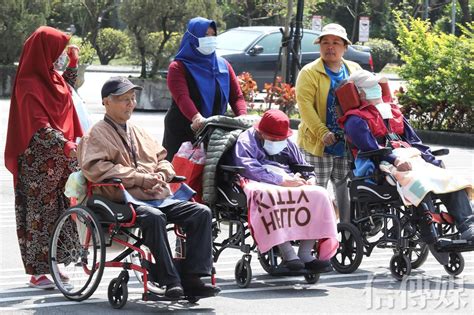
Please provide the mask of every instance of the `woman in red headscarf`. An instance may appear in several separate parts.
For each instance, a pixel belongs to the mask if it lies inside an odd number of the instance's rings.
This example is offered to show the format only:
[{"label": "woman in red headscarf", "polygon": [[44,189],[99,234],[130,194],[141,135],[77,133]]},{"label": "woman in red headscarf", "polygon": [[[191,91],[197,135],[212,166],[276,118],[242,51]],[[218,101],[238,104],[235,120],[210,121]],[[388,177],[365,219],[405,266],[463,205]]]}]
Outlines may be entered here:
[{"label": "woman in red headscarf", "polygon": [[74,107],[69,84],[73,87],[77,72],[78,52],[77,48],[68,49],[69,64],[63,75],[55,70],[54,63],[65,58],[60,58],[64,52],[70,37],[54,28],[41,26],[25,42],[16,75],[11,101],[5,152],[5,166],[13,174],[14,182],[17,231],[21,253],[26,273],[31,275],[30,286],[46,289],[54,288],[54,284],[44,275],[49,273],[48,252],[50,234],[58,217],[69,207],[69,201],[63,193],[66,180],[71,172],[76,171],[77,163],[75,156],[76,139],[82,136],[82,129]]}]

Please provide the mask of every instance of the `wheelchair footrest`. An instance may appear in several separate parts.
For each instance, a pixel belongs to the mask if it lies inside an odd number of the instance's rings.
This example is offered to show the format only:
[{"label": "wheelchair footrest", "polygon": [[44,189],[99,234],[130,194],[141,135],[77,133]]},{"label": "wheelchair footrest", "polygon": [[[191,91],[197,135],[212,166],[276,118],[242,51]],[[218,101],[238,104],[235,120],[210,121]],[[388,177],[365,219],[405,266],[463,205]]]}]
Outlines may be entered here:
[{"label": "wheelchair footrest", "polygon": [[472,241],[462,240],[440,239],[435,245],[435,249],[440,252],[463,252],[474,251],[474,242]]},{"label": "wheelchair footrest", "polygon": [[294,270],[290,270],[289,268],[278,266],[279,267],[274,267],[270,270],[269,274],[273,276],[299,276],[303,275],[314,274],[315,273],[307,269]]},{"label": "wheelchair footrest", "polygon": [[211,297],[214,297],[212,296],[183,296],[175,299],[169,298],[163,295],[153,293],[153,292],[142,293],[142,300],[147,301],[196,301],[200,299]]}]

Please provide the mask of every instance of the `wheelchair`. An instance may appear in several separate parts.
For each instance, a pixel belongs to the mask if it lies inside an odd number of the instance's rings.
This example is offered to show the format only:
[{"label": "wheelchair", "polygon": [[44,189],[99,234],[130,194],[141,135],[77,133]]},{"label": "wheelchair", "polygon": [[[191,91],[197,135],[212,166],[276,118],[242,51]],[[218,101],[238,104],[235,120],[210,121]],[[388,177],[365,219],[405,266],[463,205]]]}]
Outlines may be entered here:
[{"label": "wheelchair", "polygon": [[[113,308],[120,309],[127,303],[128,293],[129,270],[132,270],[143,287],[142,300],[147,301],[175,301],[164,296],[165,290],[154,281],[152,269],[153,257],[144,243],[140,230],[136,225],[136,213],[132,203],[122,204],[111,201],[99,195],[93,194],[93,189],[99,187],[114,187],[126,191],[120,179],[113,179],[103,183],[87,183],[87,200],[86,204],[72,205],[58,220],[54,228],[50,242],[49,251],[49,263],[52,277],[57,287],[67,299],[75,301],[83,301],[90,297],[97,289],[103,276],[104,268],[109,267],[122,268],[121,273],[110,281],[107,291],[108,300]],[[174,235],[173,240],[176,246],[173,258],[179,267],[179,260],[184,258],[185,234],[178,226],[168,227],[168,236]],[[114,246],[120,246],[121,251],[112,258],[108,257],[107,248]],[[196,296],[184,296],[183,300],[193,303],[204,297]],[[172,182],[180,182],[186,179],[177,175]],[[214,270],[210,281],[215,284]]]},{"label": "wheelchair", "polygon": [[[426,260],[429,254],[429,247],[421,238],[420,224],[425,220],[430,220],[435,226],[438,236],[438,240],[434,245],[434,251],[448,253],[448,263],[442,266],[449,275],[456,276],[462,273],[465,263],[461,252],[474,250],[474,245],[472,241],[461,240],[452,216],[445,212],[440,201],[433,194],[433,204],[436,210],[428,217],[421,215],[419,210],[413,206],[404,204],[395,179],[381,172],[378,167],[383,157],[391,153],[390,147],[377,150],[359,153],[357,157],[370,159],[376,167],[373,174],[366,176],[355,176],[353,172],[349,172],[348,186],[350,202],[350,222],[342,222],[337,225],[340,244],[335,256],[331,260],[334,269],[340,273],[351,273],[358,269],[362,261],[364,255],[369,257],[375,248],[388,248],[393,250],[393,255],[389,264],[390,272],[395,279],[401,280],[406,276],[410,275],[412,269],[419,268]],[[344,93],[341,98],[336,91],[341,107],[347,106],[352,107],[358,106],[358,95],[354,85],[347,82],[343,87],[351,90],[338,93]],[[351,164],[354,169],[354,160],[350,141],[346,140],[348,155],[352,159]],[[444,149],[431,152],[436,156],[448,154],[450,150]],[[430,209],[422,202],[425,213]],[[341,105],[341,99],[347,103]],[[387,176],[392,183],[388,183]]]},{"label": "wheelchair", "polygon": [[[216,198],[214,204],[208,204],[212,210],[214,219],[213,230],[213,258],[216,263],[222,252],[229,248],[240,250],[243,254],[235,266],[234,273],[236,284],[241,288],[246,288],[251,284],[252,276],[252,270],[251,265],[252,253],[256,253],[261,266],[270,276],[303,276],[308,284],[314,284],[318,282],[320,275],[305,269],[294,271],[280,265],[282,258],[277,246],[266,252],[260,252],[251,234],[251,228],[248,223],[248,216],[247,199],[240,183],[243,167],[234,166],[229,164],[226,158],[233,147],[235,140],[226,150],[217,165],[214,177],[216,181]],[[237,129],[232,124],[215,122],[211,119],[198,134],[195,145],[202,141],[208,147],[210,135],[217,130],[228,131]],[[313,171],[313,167],[306,165],[293,165],[292,170],[303,174]],[[317,254],[318,246],[317,242],[313,253]]]}]

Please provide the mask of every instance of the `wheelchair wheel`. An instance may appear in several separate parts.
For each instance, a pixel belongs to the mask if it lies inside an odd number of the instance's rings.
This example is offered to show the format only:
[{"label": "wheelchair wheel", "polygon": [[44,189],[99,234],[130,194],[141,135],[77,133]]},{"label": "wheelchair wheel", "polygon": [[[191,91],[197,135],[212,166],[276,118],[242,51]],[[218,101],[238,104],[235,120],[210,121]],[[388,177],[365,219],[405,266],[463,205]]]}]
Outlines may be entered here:
[{"label": "wheelchair wheel", "polygon": [[464,259],[461,253],[457,252],[450,252],[449,255],[449,260],[448,264],[443,266],[447,273],[452,276],[456,276],[462,273],[463,269],[464,269],[465,263]]},{"label": "wheelchair wheel", "polygon": [[84,300],[91,296],[97,288],[103,275],[105,260],[105,242],[102,228],[95,214],[88,208],[81,206],[75,206],[67,210],[57,221],[51,238],[49,250],[49,263],[52,277],[57,287],[63,294],[67,298],[71,300],[80,301]]},{"label": "wheelchair wheel", "polygon": [[335,255],[331,258],[331,262],[335,270],[341,273],[346,274],[354,272],[360,265],[363,257],[363,246],[362,239],[358,230],[354,225],[347,223],[339,223],[337,226],[338,231],[339,245]]},{"label": "wheelchair wheel", "polygon": [[423,265],[423,264],[426,260],[429,254],[429,250],[428,245],[422,242],[418,242],[417,244],[416,242],[415,248],[404,250],[403,252],[410,260],[412,269],[416,269]]},{"label": "wheelchair wheel", "polygon": [[396,279],[400,281],[402,280],[404,276],[408,276],[411,272],[411,263],[408,257],[402,254],[403,253],[399,253],[393,255],[390,261],[390,269],[392,276]]},{"label": "wheelchair wheel", "polygon": [[309,273],[311,274],[305,274],[304,277],[307,283],[310,284],[314,284],[318,282],[320,277],[320,274],[315,274]]},{"label": "wheelchair wheel", "polygon": [[[151,292],[157,294],[165,294],[165,288],[159,286],[159,284],[151,281],[147,281],[147,289]],[[135,265],[142,266],[142,257],[140,253],[135,251],[128,256],[126,260],[131,263]],[[133,270],[135,276],[140,284],[143,285],[143,273],[137,270]],[[137,237],[141,237],[141,230],[137,227],[130,231]],[[144,244],[140,248],[145,251],[145,255],[151,254],[148,248]],[[129,238],[129,243],[133,244],[135,240],[133,238]]]},{"label": "wheelchair wheel", "polygon": [[121,309],[126,304],[128,297],[128,291],[127,284],[125,281],[121,280],[118,278],[113,278],[109,284],[108,289],[108,298],[109,302],[114,309]]},{"label": "wheelchair wheel", "polygon": [[273,271],[274,268],[280,264],[282,260],[275,249],[276,248],[273,248],[267,252],[263,253],[262,254],[259,250],[258,253],[258,257],[260,264],[265,271],[269,274],[271,275]]},{"label": "wheelchair wheel", "polygon": [[252,272],[250,264],[246,259],[240,259],[237,263],[235,267],[235,278],[237,285],[241,288],[246,288],[250,285],[252,276]]}]

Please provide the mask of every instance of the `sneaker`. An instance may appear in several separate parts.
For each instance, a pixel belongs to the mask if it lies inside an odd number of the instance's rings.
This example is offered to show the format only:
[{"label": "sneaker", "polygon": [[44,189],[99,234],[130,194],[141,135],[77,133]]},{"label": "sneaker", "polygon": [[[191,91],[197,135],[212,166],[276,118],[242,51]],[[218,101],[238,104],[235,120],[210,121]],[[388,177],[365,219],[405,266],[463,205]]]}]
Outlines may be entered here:
[{"label": "sneaker", "polygon": [[203,297],[207,297],[216,296],[221,290],[219,287],[204,283],[198,276],[191,276],[182,278],[182,283],[184,291],[184,295],[186,296]]},{"label": "sneaker", "polygon": [[472,223],[467,229],[462,232],[461,233],[460,237],[462,240],[473,241],[474,241],[474,226]]},{"label": "sneaker", "polygon": [[61,272],[59,272],[60,276],[61,282],[65,283],[69,283],[70,282],[70,278],[68,276]]},{"label": "sneaker", "polygon": [[331,265],[330,261],[326,260],[321,260],[315,259],[311,261],[306,263],[305,264],[305,268],[311,271],[319,274],[320,273],[325,273],[333,271],[332,265]]},{"label": "sneaker", "polygon": [[166,286],[165,297],[172,299],[178,299],[183,296],[183,287],[178,283],[173,283],[175,284],[170,284]]},{"label": "sneaker", "polygon": [[303,269],[305,268],[305,264],[299,259],[295,259],[293,260],[286,261],[284,259],[279,266],[285,268],[287,268],[294,271]]},{"label": "sneaker", "polygon": [[44,275],[39,275],[41,276],[31,276],[30,281],[28,285],[33,288],[43,289],[46,290],[50,290],[55,288],[55,284],[48,278]]}]

